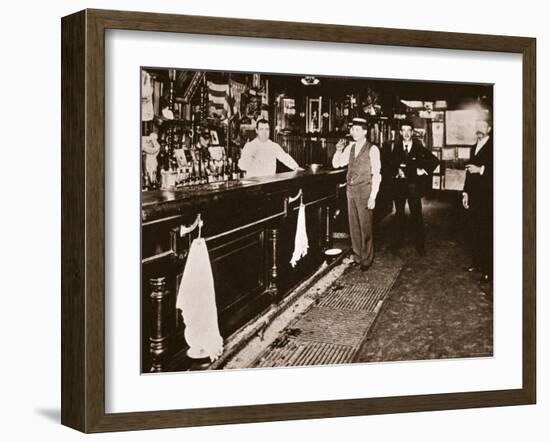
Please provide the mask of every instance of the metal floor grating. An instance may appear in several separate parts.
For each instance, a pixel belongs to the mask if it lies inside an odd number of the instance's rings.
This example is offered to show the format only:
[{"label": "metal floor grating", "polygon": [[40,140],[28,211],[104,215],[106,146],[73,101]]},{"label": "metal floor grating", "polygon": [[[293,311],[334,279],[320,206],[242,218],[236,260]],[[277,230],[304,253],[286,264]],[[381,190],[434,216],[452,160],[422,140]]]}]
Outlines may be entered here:
[{"label": "metal floor grating", "polygon": [[361,311],[374,311],[378,303],[385,295],[387,291],[384,287],[370,287],[365,284],[358,284],[348,286],[338,290],[334,290],[321,299],[318,305],[321,307],[329,307],[340,310]]},{"label": "metal floor grating", "polygon": [[295,340],[291,342],[284,347],[275,349],[267,353],[259,361],[256,366],[260,368],[273,367],[280,367],[318,365],[343,364],[352,362],[356,352],[354,348],[344,345],[316,342],[303,342]]},{"label": "metal floor grating", "polygon": [[344,274],[319,298],[319,302],[283,330],[277,340],[258,357],[252,367],[283,367],[351,363],[375,320],[378,313],[378,307],[390,292],[402,268],[402,261],[390,255],[378,256],[374,264],[367,273],[354,269]]},{"label": "metal floor grating", "polygon": [[360,344],[375,318],[375,312],[341,310],[329,308],[323,308],[315,307],[311,309],[293,325],[293,330],[299,330],[296,340],[303,340],[337,344],[352,347],[356,347]]}]

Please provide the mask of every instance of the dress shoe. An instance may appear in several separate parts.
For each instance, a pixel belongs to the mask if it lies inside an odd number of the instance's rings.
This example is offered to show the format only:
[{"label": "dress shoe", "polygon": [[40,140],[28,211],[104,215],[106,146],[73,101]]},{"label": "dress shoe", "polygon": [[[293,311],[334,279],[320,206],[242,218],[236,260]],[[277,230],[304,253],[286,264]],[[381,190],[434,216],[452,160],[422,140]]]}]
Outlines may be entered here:
[{"label": "dress shoe", "polygon": [[365,272],[369,270],[370,266],[366,265],[361,265],[360,268],[361,272]]}]

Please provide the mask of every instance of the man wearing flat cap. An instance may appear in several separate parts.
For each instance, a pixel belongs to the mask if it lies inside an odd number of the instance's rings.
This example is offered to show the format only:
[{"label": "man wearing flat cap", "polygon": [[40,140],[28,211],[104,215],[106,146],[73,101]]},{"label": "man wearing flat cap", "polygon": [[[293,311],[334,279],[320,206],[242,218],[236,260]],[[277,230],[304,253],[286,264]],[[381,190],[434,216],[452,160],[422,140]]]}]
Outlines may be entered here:
[{"label": "man wearing flat cap", "polygon": [[429,150],[425,148],[419,140],[413,138],[414,125],[410,120],[403,120],[399,123],[401,139],[392,152],[392,173],[395,178],[394,197],[396,212],[396,228],[393,245],[391,244],[392,251],[396,252],[404,243],[405,228],[405,204],[408,203],[411,219],[411,237],[418,256],[425,256],[425,237],[421,198],[431,185],[431,177],[439,161]]},{"label": "man wearing flat cap", "polygon": [[381,180],[380,167],[380,153],[378,147],[372,144],[366,139],[367,133],[367,121],[362,118],[353,118],[350,133],[354,141],[346,146],[344,142],[339,142],[336,147],[336,151],[332,159],[332,164],[334,168],[348,167],[346,176],[347,182],[347,192],[348,214],[353,253],[354,263],[359,264],[362,271],[366,271],[372,264],[374,257],[373,228],[373,211],[375,207],[375,203]]}]

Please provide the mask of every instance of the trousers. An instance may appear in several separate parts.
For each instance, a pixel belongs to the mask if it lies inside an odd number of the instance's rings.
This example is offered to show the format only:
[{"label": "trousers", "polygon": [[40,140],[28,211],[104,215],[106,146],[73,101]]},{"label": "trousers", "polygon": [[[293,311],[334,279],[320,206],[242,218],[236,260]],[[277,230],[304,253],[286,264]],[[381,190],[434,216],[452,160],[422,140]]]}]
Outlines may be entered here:
[{"label": "trousers", "polygon": [[373,263],[374,255],[373,230],[373,210],[369,210],[367,206],[370,193],[370,186],[358,189],[348,188],[347,194],[348,212],[350,231],[354,260],[364,266],[369,266]]},{"label": "trousers", "polygon": [[405,203],[408,202],[411,218],[411,238],[416,249],[424,249],[425,235],[422,211],[421,197],[406,196],[408,197],[400,196],[395,198],[396,218],[395,245],[400,246],[403,244],[405,235]]},{"label": "trousers", "polygon": [[470,247],[472,255],[472,265],[478,268],[483,272],[492,277],[493,273],[493,219],[492,200],[485,198],[479,198],[474,193],[470,198],[469,221],[468,226]]}]

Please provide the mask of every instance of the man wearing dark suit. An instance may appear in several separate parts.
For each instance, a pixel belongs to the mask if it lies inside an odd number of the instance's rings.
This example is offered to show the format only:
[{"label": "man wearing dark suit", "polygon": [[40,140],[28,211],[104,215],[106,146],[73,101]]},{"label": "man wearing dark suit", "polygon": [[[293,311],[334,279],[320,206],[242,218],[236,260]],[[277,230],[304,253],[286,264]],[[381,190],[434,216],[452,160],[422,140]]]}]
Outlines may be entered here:
[{"label": "man wearing dark suit", "polygon": [[464,269],[470,272],[481,271],[481,283],[491,282],[493,274],[493,143],[490,135],[491,125],[486,121],[477,121],[476,126],[477,143],[472,148],[469,162],[466,166],[466,178],[463,193],[463,206],[468,212],[469,218],[468,227],[470,244],[472,255],[472,265]]},{"label": "man wearing dark suit", "polygon": [[407,120],[403,120],[400,124],[401,139],[396,145],[392,154],[392,173],[395,178],[394,185],[394,198],[396,210],[396,230],[393,244],[391,244],[392,251],[396,252],[403,244],[405,232],[405,203],[407,203],[411,214],[412,240],[418,255],[425,256],[425,238],[421,198],[431,186],[431,176],[438,163],[438,159],[416,139],[413,139],[413,124]]}]

